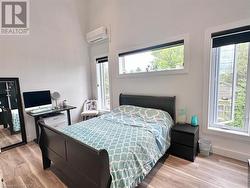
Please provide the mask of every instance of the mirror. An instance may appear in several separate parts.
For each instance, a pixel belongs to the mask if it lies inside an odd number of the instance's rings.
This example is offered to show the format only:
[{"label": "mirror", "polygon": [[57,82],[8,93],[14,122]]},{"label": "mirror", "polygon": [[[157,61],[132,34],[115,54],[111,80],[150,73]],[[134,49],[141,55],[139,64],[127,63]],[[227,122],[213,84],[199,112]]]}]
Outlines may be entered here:
[{"label": "mirror", "polygon": [[0,148],[2,151],[22,144],[26,143],[25,125],[24,124],[23,112],[20,92],[19,79],[17,78],[0,78]]}]

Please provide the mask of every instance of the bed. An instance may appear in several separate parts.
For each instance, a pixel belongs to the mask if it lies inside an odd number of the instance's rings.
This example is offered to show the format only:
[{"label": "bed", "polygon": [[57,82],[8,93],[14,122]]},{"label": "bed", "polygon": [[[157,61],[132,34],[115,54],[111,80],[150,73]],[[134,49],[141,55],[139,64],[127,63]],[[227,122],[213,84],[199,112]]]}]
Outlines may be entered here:
[{"label": "bed", "polygon": [[103,188],[112,187],[135,187],[140,183],[155,165],[160,158],[167,153],[170,143],[169,132],[175,121],[175,97],[158,97],[131,95],[126,95],[120,94],[120,107],[116,108],[112,112],[90,120],[57,130],[50,127],[39,121],[39,125],[41,129],[40,134],[39,143],[42,153],[43,165],[44,169],[49,168],[52,161],[57,168],[59,169],[74,183],[75,187]]}]

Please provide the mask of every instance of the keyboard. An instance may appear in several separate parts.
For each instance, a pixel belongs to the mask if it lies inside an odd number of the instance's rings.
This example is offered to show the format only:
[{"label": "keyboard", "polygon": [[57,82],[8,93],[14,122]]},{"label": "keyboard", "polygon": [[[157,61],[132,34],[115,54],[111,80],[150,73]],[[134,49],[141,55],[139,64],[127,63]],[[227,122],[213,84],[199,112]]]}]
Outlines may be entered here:
[{"label": "keyboard", "polygon": [[41,109],[36,109],[31,111],[32,114],[42,113],[43,112],[47,112],[52,110],[52,108],[39,108]]}]

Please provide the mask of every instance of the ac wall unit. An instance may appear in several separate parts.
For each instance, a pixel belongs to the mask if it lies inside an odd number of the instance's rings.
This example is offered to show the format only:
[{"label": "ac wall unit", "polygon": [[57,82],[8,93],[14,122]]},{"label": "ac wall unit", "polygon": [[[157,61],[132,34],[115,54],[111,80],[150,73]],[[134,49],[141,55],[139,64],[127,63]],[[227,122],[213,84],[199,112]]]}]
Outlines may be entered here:
[{"label": "ac wall unit", "polygon": [[99,42],[100,42],[108,38],[107,28],[105,27],[101,27],[99,28],[94,30],[88,33],[87,34],[87,41],[89,44],[93,44]]}]

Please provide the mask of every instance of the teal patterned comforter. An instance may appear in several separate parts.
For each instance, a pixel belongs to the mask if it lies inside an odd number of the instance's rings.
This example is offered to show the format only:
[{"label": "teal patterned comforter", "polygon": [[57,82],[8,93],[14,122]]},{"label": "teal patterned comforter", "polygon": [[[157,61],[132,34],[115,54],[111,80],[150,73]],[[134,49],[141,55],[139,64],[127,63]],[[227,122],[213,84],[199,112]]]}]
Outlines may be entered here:
[{"label": "teal patterned comforter", "polygon": [[109,155],[110,171],[112,178],[111,188],[128,188],[137,186],[146,176],[170,146],[170,129],[173,124],[173,120],[168,113],[160,110],[125,105],[117,108],[111,112],[90,120],[62,128],[61,132],[74,138],[98,150],[102,149],[106,149]]}]

